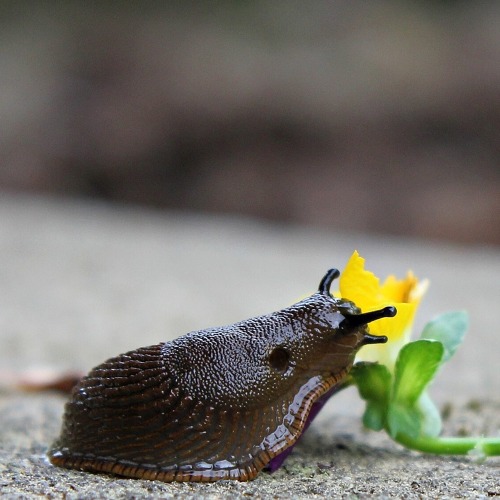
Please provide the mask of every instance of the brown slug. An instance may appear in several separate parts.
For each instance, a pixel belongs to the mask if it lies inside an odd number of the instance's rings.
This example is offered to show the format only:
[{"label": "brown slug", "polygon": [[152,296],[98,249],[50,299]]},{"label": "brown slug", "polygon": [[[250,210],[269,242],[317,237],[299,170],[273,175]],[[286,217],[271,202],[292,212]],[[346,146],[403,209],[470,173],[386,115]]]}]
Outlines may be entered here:
[{"label": "brown slug", "polygon": [[366,326],[369,322],[396,314],[395,308],[389,307],[363,314],[351,301],[331,297],[330,284],[340,275],[338,270],[330,269],[322,280],[317,293],[283,310],[223,327],[194,331],[172,341],[138,349],[111,359],[96,367],[74,388],[66,405],[61,434],[48,452],[49,459],[55,465],[79,470],[110,473],[128,477],[169,481],[214,481],[222,479],[251,480],[275,458],[285,457],[284,451],[293,446],[306,427],[313,405],[345,380],[358,349],[366,344],[387,342],[387,337],[369,335]]}]

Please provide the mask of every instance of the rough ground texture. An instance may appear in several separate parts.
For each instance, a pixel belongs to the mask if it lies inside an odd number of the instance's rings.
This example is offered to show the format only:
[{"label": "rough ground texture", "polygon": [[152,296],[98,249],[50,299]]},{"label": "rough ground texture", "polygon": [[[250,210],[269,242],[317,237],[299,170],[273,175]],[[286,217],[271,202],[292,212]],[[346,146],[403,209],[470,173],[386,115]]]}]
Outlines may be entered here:
[{"label": "rough ground texture", "polygon": [[[391,272],[402,274],[410,266],[418,276],[431,279],[431,288],[419,313],[416,330],[431,316],[446,310],[468,308],[472,326],[464,345],[438,378],[431,392],[446,415],[445,433],[498,435],[500,426],[500,372],[497,361],[500,350],[498,315],[500,252],[494,248],[445,247],[422,242],[279,228],[243,220],[208,218],[12,197],[0,197],[0,368],[4,387],[12,376],[30,369],[87,370],[111,356],[139,346],[173,338],[190,330],[227,323],[280,308],[314,289],[327,267],[342,267],[355,247],[368,259],[368,267],[383,276]],[[251,483],[222,482],[208,485],[176,484],[123,479],[54,468],[48,464],[43,453],[58,434],[65,397],[53,393],[27,394],[5,386],[0,393],[0,492],[7,497],[96,498],[161,498],[316,497],[487,497],[500,495],[500,458],[478,463],[471,459],[428,456],[404,450],[382,434],[363,431],[360,425],[362,406],[355,391],[349,390],[334,397],[280,471],[272,475],[262,474]]]}]

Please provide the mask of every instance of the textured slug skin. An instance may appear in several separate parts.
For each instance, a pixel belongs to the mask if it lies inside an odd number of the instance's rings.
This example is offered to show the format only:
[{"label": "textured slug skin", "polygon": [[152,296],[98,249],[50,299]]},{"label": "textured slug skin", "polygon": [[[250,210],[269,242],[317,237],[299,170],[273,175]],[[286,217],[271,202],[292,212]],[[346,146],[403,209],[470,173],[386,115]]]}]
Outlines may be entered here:
[{"label": "textured slug skin", "polygon": [[366,340],[366,326],[347,327],[344,318],[360,312],[352,303],[320,292],[282,311],[223,327],[192,332],[171,342],[138,349],[111,359],[93,369],[74,389],[66,406],[61,434],[47,454],[54,465],[88,471],[106,472],[128,477],[169,481],[213,481],[221,479],[250,480],[273,459],[294,443],[300,435],[312,405],[324,393],[344,379],[352,365],[356,351]]}]

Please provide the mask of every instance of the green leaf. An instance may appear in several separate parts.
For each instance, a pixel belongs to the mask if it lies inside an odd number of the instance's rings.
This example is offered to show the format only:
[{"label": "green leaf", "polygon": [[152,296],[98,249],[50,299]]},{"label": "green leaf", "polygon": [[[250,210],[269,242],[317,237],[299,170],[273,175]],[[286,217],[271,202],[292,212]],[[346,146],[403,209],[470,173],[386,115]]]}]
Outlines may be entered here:
[{"label": "green leaf", "polygon": [[351,375],[358,388],[360,396],[368,402],[363,417],[363,422],[366,427],[376,431],[381,430],[385,425],[388,402],[391,387],[392,377],[386,366],[373,363],[357,363],[351,371]]},{"label": "green leaf", "polygon": [[382,400],[387,401],[391,379],[391,374],[385,365],[374,363],[360,362],[355,364],[351,372],[351,376],[353,377],[362,398],[367,399]]},{"label": "green leaf", "polygon": [[440,412],[426,391],[424,391],[419,399],[417,404],[419,412],[421,416],[420,422],[419,437],[425,436],[426,437],[436,437],[441,433],[442,423]]},{"label": "green leaf", "polygon": [[433,378],[437,371],[443,358],[444,348],[441,342],[430,340],[418,340],[407,344],[400,350],[395,367],[393,392],[392,399],[395,403],[410,407],[414,405],[419,398],[425,388]]},{"label": "green leaf", "polygon": [[387,425],[390,434],[393,438],[402,433],[414,439],[421,437],[434,437],[438,436],[441,430],[441,417],[438,410],[426,392],[424,391],[414,406],[407,406],[393,402],[390,404],[387,415]]},{"label": "green leaf", "polygon": [[367,403],[363,417],[362,421],[364,426],[369,429],[376,431],[382,430],[385,426],[387,407],[384,405],[382,405],[375,401],[367,401]]},{"label": "green leaf", "polygon": [[[390,399],[387,412],[387,430],[392,437],[396,437],[400,433],[405,434],[413,438],[417,438],[424,432],[434,433],[440,424],[437,420],[432,404],[423,393],[426,387],[433,379],[442,361],[444,348],[440,342],[429,340],[419,340],[405,345],[399,352],[395,367],[393,390]],[[426,411],[432,412],[427,415]]]},{"label": "green leaf", "polygon": [[431,321],[425,326],[421,335],[421,339],[437,340],[443,344],[444,348],[444,356],[443,361],[449,360],[453,355],[463,340],[469,324],[469,319],[466,311],[452,311],[440,315]]},{"label": "green leaf", "polygon": [[401,433],[409,436],[415,438],[419,436],[421,427],[421,415],[417,408],[412,406],[407,406],[391,402],[387,415],[387,423],[389,434],[394,438]]},{"label": "green leaf", "polygon": [[402,433],[414,439],[421,437],[436,437],[441,429],[441,418],[438,410],[425,390],[436,374],[441,364],[452,356],[462,341],[468,325],[468,318],[466,312],[452,312],[441,315],[426,325],[420,340],[405,345],[400,351],[395,367],[393,389],[387,411],[387,430],[393,438]]}]

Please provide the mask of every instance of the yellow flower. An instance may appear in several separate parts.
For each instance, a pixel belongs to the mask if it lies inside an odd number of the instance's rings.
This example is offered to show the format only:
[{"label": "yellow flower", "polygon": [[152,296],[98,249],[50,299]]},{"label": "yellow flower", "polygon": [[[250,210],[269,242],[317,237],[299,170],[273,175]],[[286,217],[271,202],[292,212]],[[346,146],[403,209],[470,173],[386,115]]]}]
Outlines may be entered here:
[{"label": "yellow flower", "polygon": [[369,324],[369,332],[375,335],[386,335],[389,339],[386,344],[378,345],[368,345],[362,348],[358,354],[357,360],[370,361],[377,361],[392,370],[399,351],[410,339],[413,322],[417,308],[428,287],[428,280],[419,281],[410,270],[405,279],[399,280],[393,275],[388,276],[382,285],[373,273],[364,269],[365,260],[355,250],[340,277],[339,287],[341,296],[355,303],[363,312],[367,312],[391,305],[397,307],[397,316],[390,318],[383,318]]}]

